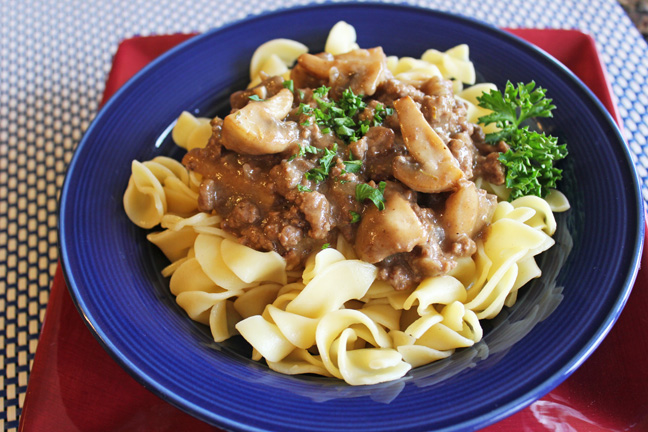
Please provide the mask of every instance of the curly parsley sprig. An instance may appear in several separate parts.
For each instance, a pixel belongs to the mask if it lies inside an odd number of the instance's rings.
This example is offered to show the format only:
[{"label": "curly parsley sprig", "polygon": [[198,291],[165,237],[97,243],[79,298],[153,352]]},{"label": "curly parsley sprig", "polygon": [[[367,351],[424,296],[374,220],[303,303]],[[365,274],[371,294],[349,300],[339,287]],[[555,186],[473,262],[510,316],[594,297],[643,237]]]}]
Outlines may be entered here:
[{"label": "curly parsley sprig", "polygon": [[517,86],[508,81],[503,93],[495,89],[478,97],[479,106],[494,111],[478,119],[483,125],[495,124],[499,130],[485,135],[486,142],[493,143],[504,141],[511,148],[499,156],[499,160],[506,168],[506,187],[511,189],[510,201],[529,194],[544,197],[548,194],[550,189],[556,187],[556,182],[562,178],[562,170],[554,166],[555,162],[566,157],[568,152],[565,144],[559,145],[557,138],[521,126],[525,120],[537,117],[552,117],[552,111],[555,107],[551,99],[545,98],[546,90],[540,87],[536,88],[533,81],[527,84],[518,83]]},{"label": "curly parsley sprig", "polygon": [[477,98],[481,107],[489,109],[494,112],[479,118],[479,122],[487,125],[493,123],[501,130],[497,132],[486,135],[486,142],[498,142],[502,140],[506,141],[520,126],[525,120],[536,117],[552,117],[552,110],[556,108],[552,103],[552,99],[545,98],[546,90],[540,87],[535,88],[535,82],[524,84],[519,82],[516,86],[508,81],[503,94],[498,90],[492,90]]}]

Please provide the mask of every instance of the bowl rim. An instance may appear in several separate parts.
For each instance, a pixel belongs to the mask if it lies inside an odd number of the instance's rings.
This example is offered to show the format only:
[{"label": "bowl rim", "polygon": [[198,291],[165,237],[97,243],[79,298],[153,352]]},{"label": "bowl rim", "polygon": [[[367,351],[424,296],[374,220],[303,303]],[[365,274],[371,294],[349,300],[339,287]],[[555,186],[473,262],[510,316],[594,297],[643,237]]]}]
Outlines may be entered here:
[{"label": "bowl rim", "polygon": [[323,9],[370,8],[411,11],[469,24],[504,40],[508,43],[520,46],[547,65],[559,70],[561,74],[580,90],[604,117],[622,147],[625,162],[633,176],[633,196],[636,209],[637,224],[629,272],[624,279],[622,293],[597,329],[596,333],[567,364],[543,380],[541,384],[492,411],[464,421],[453,427],[484,427],[500,420],[529,405],[549,392],[573,373],[591,354],[599,345],[615,323],[627,301],[638,272],[645,231],[644,206],[638,174],[632,159],[629,147],[613,117],[588,87],[569,69],[543,50],[524,40],[493,25],[474,18],[415,5],[383,3],[370,1],[360,3],[350,2],[311,4],[283,8],[247,16],[214,28],[190,38],[165,52],[141,69],[114,93],[100,109],[80,141],[68,166],[62,188],[57,211],[58,221],[59,254],[67,287],[76,308],[94,337],[116,362],[138,382],[169,403],[205,421],[237,430],[262,430],[250,424],[245,425],[215,412],[206,410],[185,397],[172,392],[121,352],[102,329],[95,325],[96,321],[81,293],[70,266],[68,251],[68,240],[64,234],[67,228],[64,214],[71,187],[70,177],[78,162],[80,151],[90,139],[100,121],[138,81],[143,80],[157,68],[193,45],[218,33],[244,25],[250,25],[267,18],[288,13]]}]

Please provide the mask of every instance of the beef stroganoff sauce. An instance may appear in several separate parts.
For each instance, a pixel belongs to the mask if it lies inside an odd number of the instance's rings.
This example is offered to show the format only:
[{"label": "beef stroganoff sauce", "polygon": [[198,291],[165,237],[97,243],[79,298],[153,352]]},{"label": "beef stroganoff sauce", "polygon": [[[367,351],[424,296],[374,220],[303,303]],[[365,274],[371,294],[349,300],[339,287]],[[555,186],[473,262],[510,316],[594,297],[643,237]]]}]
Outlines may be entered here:
[{"label": "beef stroganoff sauce", "polygon": [[447,357],[457,348],[471,346],[483,337],[479,320],[493,317],[504,307],[514,304],[518,289],[541,273],[533,257],[551,246],[555,224],[552,209],[569,207],[563,196],[554,192],[552,204],[538,196],[526,196],[507,203],[506,172],[498,157],[509,149],[505,141],[490,145],[477,119],[489,112],[478,105],[477,97],[495,86],[475,83],[475,74],[465,44],[444,52],[429,49],[420,59],[387,57],[381,48],[360,49],[355,43],[355,29],[342,21],[332,28],[324,53],[312,54],[298,42],[279,38],[260,46],[252,58],[250,87],[232,94],[230,115],[205,120],[182,112],[172,134],[176,143],[188,150],[181,163],[163,156],[142,163],[135,161],[123,204],[131,221],[146,229],[160,225],[163,230],[147,236],[172,262],[163,272],[179,305],[195,320],[209,326],[216,342],[240,333],[253,347],[253,359],[264,359],[270,368],[286,374],[311,373],[336,377],[354,385],[371,384],[400,378],[411,368]]}]

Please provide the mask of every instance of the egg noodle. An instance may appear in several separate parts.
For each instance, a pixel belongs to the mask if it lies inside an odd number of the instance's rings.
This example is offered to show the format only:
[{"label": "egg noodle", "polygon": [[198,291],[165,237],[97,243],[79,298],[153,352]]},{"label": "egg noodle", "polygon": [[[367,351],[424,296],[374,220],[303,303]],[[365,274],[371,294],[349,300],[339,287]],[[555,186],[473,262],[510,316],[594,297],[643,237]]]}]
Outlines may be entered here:
[{"label": "egg noodle", "polygon": [[[414,288],[397,291],[387,282],[377,279],[377,266],[358,259],[352,246],[339,235],[337,244],[312,254],[302,271],[286,271],[286,260],[276,252],[261,252],[241,244],[221,227],[222,216],[197,210],[201,176],[169,157],[157,157],[149,161],[132,163],[132,172],[123,200],[126,213],[132,222],[143,228],[161,227],[161,231],[151,233],[146,237],[162,251],[171,263],[161,273],[170,279],[170,291],[191,319],[208,326],[215,341],[221,342],[239,333],[252,347],[254,360],[265,359],[270,369],[286,374],[315,374],[339,378],[352,385],[373,384],[402,378],[410,369],[449,357],[456,349],[475,345],[483,336],[480,320],[493,318],[505,307],[515,303],[519,289],[532,279],[542,275],[534,257],[552,246],[556,224],[553,211],[565,211],[570,206],[562,194],[554,191],[546,200],[532,195],[507,203],[507,188],[481,182],[477,185],[501,197],[485,234],[476,240],[477,250],[472,256],[460,258],[456,267],[445,275],[426,278]],[[492,84],[475,84],[475,71],[466,45],[460,45],[446,51],[428,50],[419,58],[388,56],[387,66],[395,78],[406,83],[419,83],[433,76],[452,80],[456,97],[466,104],[470,122],[476,123],[487,112],[477,105],[476,97],[496,86]],[[308,51],[307,47],[293,40],[277,39],[263,44],[254,54],[250,68],[250,87],[260,83],[264,76],[279,75],[289,79],[290,67],[298,56]],[[179,117],[173,132],[175,142],[188,150],[205,146],[211,134],[210,121],[184,112]],[[354,28],[342,21],[332,28],[326,43],[326,52],[336,55],[358,48]]]}]

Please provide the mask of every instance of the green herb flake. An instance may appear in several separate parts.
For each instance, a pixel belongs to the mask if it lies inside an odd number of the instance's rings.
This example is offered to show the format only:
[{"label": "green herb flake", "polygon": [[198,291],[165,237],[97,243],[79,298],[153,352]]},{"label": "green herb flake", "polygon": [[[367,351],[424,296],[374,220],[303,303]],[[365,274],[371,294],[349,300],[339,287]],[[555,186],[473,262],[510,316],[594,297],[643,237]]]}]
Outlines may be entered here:
[{"label": "green herb flake", "polygon": [[262,102],[265,100],[263,99],[261,99],[258,95],[254,94],[254,95],[249,96],[249,99],[253,101]]},{"label": "green herb flake", "polygon": [[288,89],[292,92],[294,92],[294,84],[293,80],[284,80],[283,85],[283,87]]},{"label": "green herb flake", "polygon": [[321,98],[325,97],[328,93],[330,91],[330,87],[322,86],[313,91],[314,96]]},{"label": "green herb flake", "polygon": [[304,175],[307,180],[313,180],[319,182],[326,180],[330,172],[330,170],[334,158],[337,154],[337,144],[334,144],[331,149],[326,148],[322,150],[321,148],[316,150],[321,151],[325,154],[318,160],[319,166],[310,170]]},{"label": "green herb flake", "polygon": [[313,110],[313,108],[309,105],[304,103],[300,103],[297,113],[299,115],[305,114],[309,115],[312,114]]},{"label": "green herb flake", "polygon": [[300,192],[312,192],[312,190],[308,187],[300,184],[298,185],[297,186],[297,190]]},{"label": "green herb flake", "polygon": [[307,180],[311,180],[319,182],[326,180],[328,173],[321,168],[317,167],[319,168],[314,168],[305,173],[304,176]]},{"label": "green herb flake", "polygon": [[360,222],[361,219],[361,215],[358,213],[354,211],[350,211],[351,221],[351,223],[356,223]]},{"label": "green herb flake", "polygon": [[360,160],[346,160],[348,161],[343,161],[345,168],[346,171],[352,173],[356,173],[360,171],[362,167],[362,161]]},{"label": "green herb flake", "polygon": [[366,134],[371,126],[377,126],[383,123],[384,116],[393,114],[393,109],[385,108],[381,103],[374,111],[374,115],[372,119],[359,120],[358,115],[368,106],[363,100],[363,96],[354,94],[352,90],[345,89],[339,101],[328,100],[328,95],[331,87],[321,86],[313,91],[313,100],[317,103],[317,108],[308,107],[311,110],[299,109],[298,114],[302,113],[311,114],[314,118],[322,133],[327,134],[333,131],[340,138],[346,142],[356,142]]},{"label": "green herb flake", "polygon": [[342,138],[346,138],[353,137],[355,133],[355,130],[345,125],[341,125],[334,129],[337,135]]},{"label": "green herb flake", "polygon": [[387,184],[383,181],[378,184],[378,188],[372,188],[369,184],[363,183],[356,185],[356,199],[361,202],[367,199],[371,200],[381,212],[385,207],[384,191]]},{"label": "green herb flake", "polygon": [[325,148],[324,151],[324,156],[321,157],[319,161],[320,165],[328,172],[330,169],[330,167],[334,157],[337,155],[337,144],[334,144],[332,148],[332,149]]},{"label": "green herb flake", "polygon": [[[356,95],[349,89],[344,90],[340,100],[336,102],[328,99],[330,87],[322,86],[313,91],[313,99],[317,105],[316,107],[301,103],[297,112],[298,115],[308,114],[319,128],[322,134],[328,134],[332,131],[341,139],[347,143],[356,142],[368,132],[370,127],[382,124],[384,116],[393,114],[393,110],[379,103],[374,110],[374,115],[372,119],[358,120],[358,116],[367,106],[362,95]],[[305,179],[320,182],[328,178],[333,161],[337,153],[337,143],[333,149],[323,149],[323,155],[319,160],[319,165],[305,173]],[[343,161],[345,168],[345,172],[357,173],[362,169],[362,162],[351,160]],[[301,125],[307,125],[305,120]]]},{"label": "green herb flake", "polygon": [[297,153],[291,156],[288,160],[288,161],[292,161],[293,160],[297,157],[304,157],[308,155],[306,154],[316,154],[321,151],[320,149],[311,145],[300,145]]},{"label": "green herb flake", "polygon": [[322,245],[321,248],[323,250],[331,247],[331,244],[330,243],[326,243]]}]

